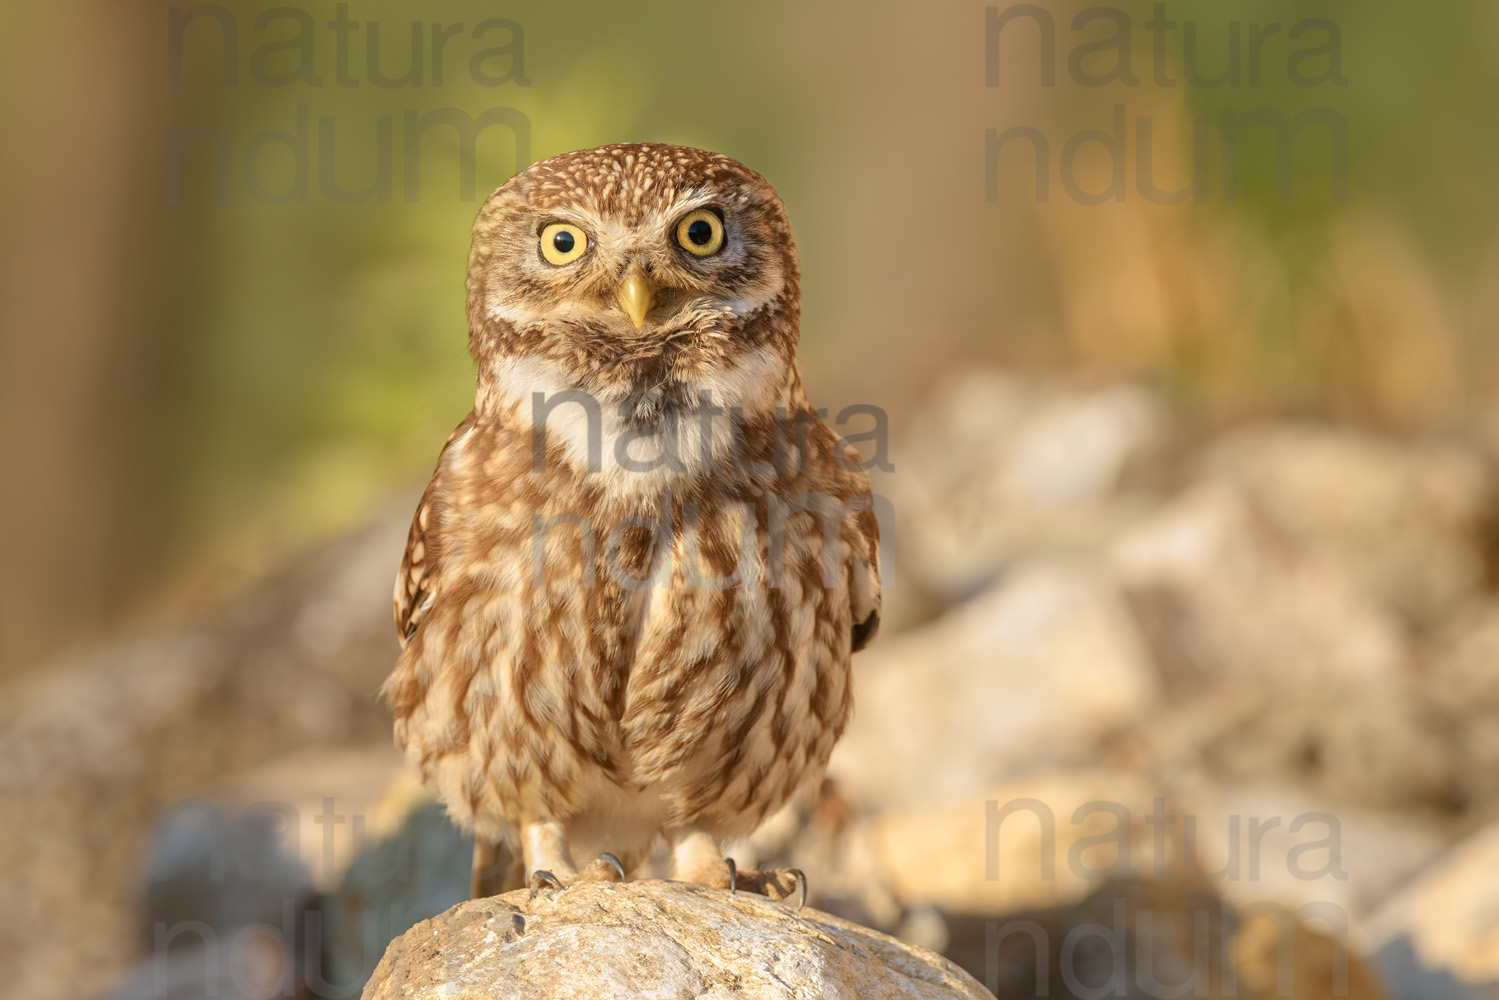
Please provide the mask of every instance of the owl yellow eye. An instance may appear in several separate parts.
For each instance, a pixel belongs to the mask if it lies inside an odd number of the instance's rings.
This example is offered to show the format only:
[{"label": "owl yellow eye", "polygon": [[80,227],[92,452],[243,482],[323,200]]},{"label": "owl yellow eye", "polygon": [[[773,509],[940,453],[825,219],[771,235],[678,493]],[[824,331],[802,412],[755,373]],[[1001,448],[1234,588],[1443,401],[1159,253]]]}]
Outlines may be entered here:
[{"label": "owl yellow eye", "polygon": [[559,266],[569,264],[580,258],[589,246],[586,235],[578,226],[566,223],[551,223],[543,228],[540,239],[540,249],[543,257],[548,263]]},{"label": "owl yellow eye", "polygon": [[719,252],[724,244],[724,232],[722,220],[715,212],[707,209],[698,209],[689,213],[680,220],[676,228],[676,237],[679,244],[689,252],[697,256],[708,256]]}]

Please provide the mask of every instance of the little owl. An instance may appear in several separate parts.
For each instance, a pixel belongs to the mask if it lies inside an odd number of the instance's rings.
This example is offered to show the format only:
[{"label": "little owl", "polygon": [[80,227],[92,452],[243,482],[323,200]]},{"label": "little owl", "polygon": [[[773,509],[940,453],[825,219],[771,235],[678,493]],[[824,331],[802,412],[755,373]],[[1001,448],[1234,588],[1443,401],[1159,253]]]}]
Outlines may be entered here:
[{"label": "little owl", "polygon": [[[786,897],[800,878],[794,870],[738,873],[719,845],[752,830],[800,789],[818,781],[850,712],[850,655],[874,638],[880,603],[877,518],[857,454],[808,405],[796,360],[800,316],[799,263],[784,205],[762,176],[723,155],[670,145],[626,144],[566,154],[530,166],[491,194],[475,223],[467,279],[469,346],[477,367],[476,406],[448,440],[415,515],[393,597],[403,651],[386,687],[397,740],[454,819],[476,832],[475,893],[626,877],[662,835],[671,851],[672,878]],[[525,867],[497,862],[503,850]]]}]

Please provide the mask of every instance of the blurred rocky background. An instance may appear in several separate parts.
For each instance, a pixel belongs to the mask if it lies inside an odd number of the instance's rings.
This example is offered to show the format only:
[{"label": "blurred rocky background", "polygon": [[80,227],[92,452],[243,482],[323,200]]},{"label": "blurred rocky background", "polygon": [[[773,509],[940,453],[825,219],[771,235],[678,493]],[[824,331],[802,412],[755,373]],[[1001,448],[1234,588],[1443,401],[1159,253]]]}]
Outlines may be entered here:
[{"label": "blurred rocky background", "polygon": [[[0,231],[0,520],[8,526],[0,585],[0,993],[28,998],[354,996],[393,936],[463,898],[469,848],[401,769],[376,692],[395,655],[389,588],[417,490],[472,396],[462,305],[468,231],[480,197],[533,158],[612,141],[655,139],[722,149],[766,173],[787,199],[805,266],[804,373],[820,406],[877,405],[889,419],[874,482],[898,517],[882,637],[856,664],[858,712],[823,789],[735,848],[742,864],[778,859],[807,869],[816,907],[946,953],[999,996],[1346,996],[1414,1000],[1499,997],[1499,262],[1499,104],[1492,100],[1499,17],[1483,0],[1445,3],[1439,16],[1387,0],[1043,4],[996,26],[1011,6],[951,1],[928,5],[497,4],[172,4],[156,0],[63,0],[0,11],[0,170],[8,219]],[[1262,128],[1228,149],[1224,123],[1259,111],[1331,121],[1285,140]],[[444,124],[411,138],[411,120],[495,120],[472,144]],[[985,130],[1036,132],[991,157]]]}]

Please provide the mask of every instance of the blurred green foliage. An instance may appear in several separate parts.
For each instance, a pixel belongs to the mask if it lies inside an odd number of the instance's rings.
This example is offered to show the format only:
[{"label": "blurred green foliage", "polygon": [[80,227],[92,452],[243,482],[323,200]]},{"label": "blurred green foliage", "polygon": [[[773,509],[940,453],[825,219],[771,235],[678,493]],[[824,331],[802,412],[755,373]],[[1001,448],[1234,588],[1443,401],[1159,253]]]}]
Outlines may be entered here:
[{"label": "blurred green foliage", "polygon": [[[470,223],[486,194],[529,161],[571,149],[644,138],[714,147],[757,160],[781,110],[743,91],[717,40],[732,21],[723,7],[680,5],[669,19],[606,3],[498,7],[477,1],[422,6],[384,2],[351,5],[347,66],[356,87],[338,85],[338,35],[329,27],[334,7],[313,9],[312,53],[319,83],[267,84],[264,77],[294,75],[305,54],[297,48],[266,56],[259,80],[252,71],[256,49],[301,36],[296,20],[278,15],[257,31],[257,18],[278,8],[272,4],[236,5],[238,80],[225,85],[223,22],[199,13],[179,28],[184,67],[172,124],[181,134],[181,195],[172,207],[176,236],[167,406],[179,479],[174,505],[193,527],[178,542],[192,552],[233,524],[252,548],[269,538],[305,538],[346,522],[426,471],[446,435],[471,405],[473,376],[466,352],[464,274]],[[421,138],[419,197],[408,201],[404,157],[407,116],[451,107],[476,117],[493,108],[515,109],[529,124],[529,135],[498,126],[480,132],[476,150],[477,198],[461,198],[459,136],[449,128],[434,128]],[[308,196],[277,205],[252,195],[245,174],[246,149],[258,134],[297,131],[299,107],[306,108]],[[333,123],[335,176],[341,189],[360,192],[374,183],[381,155],[393,162],[391,197],[347,206],[324,196],[319,128],[324,117]],[[272,141],[258,152],[255,181],[272,194],[291,189],[297,165],[287,146]],[[412,31],[418,31],[423,59],[421,83],[380,88],[369,81],[369,23],[379,23],[381,72],[393,79],[410,71]],[[437,24],[466,26],[444,45],[443,85],[433,86],[432,38]],[[495,86],[480,81],[469,60],[495,47],[511,50],[486,59],[482,74],[516,78]],[[227,136],[230,158],[224,159],[211,138],[186,132],[207,126]],[[474,39],[473,28],[494,17],[511,21]],[[220,170],[230,174],[230,197],[219,201]],[[698,80],[684,95],[682,79]]]},{"label": "blurred green foliage", "polygon": [[[1215,115],[1249,106],[1270,106],[1292,114],[1313,107],[1329,107],[1349,120],[1349,198],[1345,204],[1314,195],[1283,202],[1276,197],[1271,151],[1267,143],[1245,148],[1242,212],[1277,235],[1284,253],[1305,253],[1337,215],[1351,208],[1389,213],[1421,236],[1425,249],[1456,275],[1471,276],[1475,251],[1486,245],[1499,225],[1499,195],[1490,184],[1499,172],[1499,7],[1476,0],[1456,0],[1431,9],[1390,2],[1272,0],[1228,10],[1204,0],[1168,4],[1169,15],[1183,21],[1196,17],[1203,26],[1205,62],[1214,71],[1221,68],[1229,17],[1247,24],[1282,24],[1281,33],[1264,43],[1265,69],[1250,105],[1232,87],[1184,89],[1192,114]],[[1327,20],[1338,26],[1345,86],[1301,86],[1284,70],[1287,53],[1315,46],[1320,34],[1310,31],[1297,43],[1285,39],[1291,28],[1305,19]],[[1297,181],[1305,192],[1328,191],[1327,157],[1313,154],[1298,162]],[[1150,3],[1132,3],[1142,21],[1149,16]],[[1311,61],[1307,71],[1316,74],[1323,64]]]}]

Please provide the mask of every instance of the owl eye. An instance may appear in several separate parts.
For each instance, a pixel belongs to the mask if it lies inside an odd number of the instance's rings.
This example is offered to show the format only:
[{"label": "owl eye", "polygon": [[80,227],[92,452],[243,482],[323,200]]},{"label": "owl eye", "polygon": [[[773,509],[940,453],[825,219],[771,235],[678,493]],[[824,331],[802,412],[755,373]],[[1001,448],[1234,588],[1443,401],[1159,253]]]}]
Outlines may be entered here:
[{"label": "owl eye", "polygon": [[580,258],[588,247],[588,240],[585,234],[578,226],[566,223],[550,223],[543,228],[540,238],[540,248],[542,256],[548,263],[559,266],[569,264]]},{"label": "owl eye", "polygon": [[676,229],[676,238],[681,247],[696,256],[705,257],[719,252],[723,247],[725,241],[723,223],[718,214],[708,209],[698,209],[689,213],[678,222]]}]

